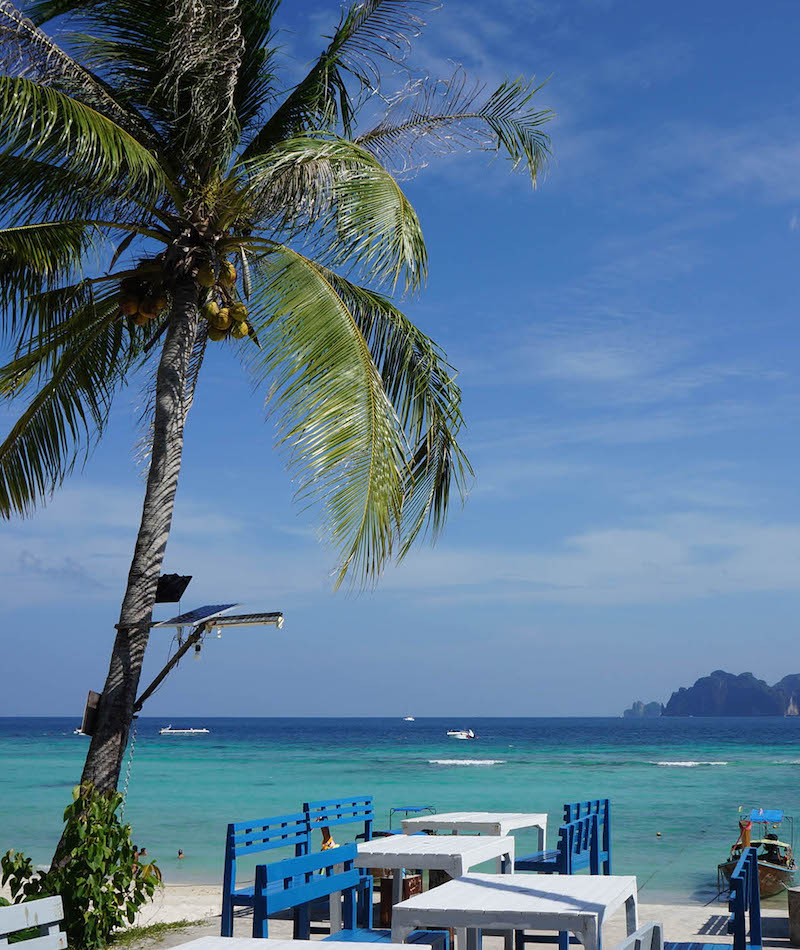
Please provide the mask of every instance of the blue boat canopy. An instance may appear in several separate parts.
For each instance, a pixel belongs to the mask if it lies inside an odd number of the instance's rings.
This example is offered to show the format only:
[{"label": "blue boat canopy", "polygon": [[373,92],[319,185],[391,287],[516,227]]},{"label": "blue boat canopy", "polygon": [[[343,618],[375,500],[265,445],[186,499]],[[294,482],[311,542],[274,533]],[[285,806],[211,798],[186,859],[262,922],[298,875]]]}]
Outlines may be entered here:
[{"label": "blue boat canopy", "polygon": [[773,809],[753,808],[749,816],[751,821],[755,822],[780,823],[783,819],[784,815],[783,810]]}]

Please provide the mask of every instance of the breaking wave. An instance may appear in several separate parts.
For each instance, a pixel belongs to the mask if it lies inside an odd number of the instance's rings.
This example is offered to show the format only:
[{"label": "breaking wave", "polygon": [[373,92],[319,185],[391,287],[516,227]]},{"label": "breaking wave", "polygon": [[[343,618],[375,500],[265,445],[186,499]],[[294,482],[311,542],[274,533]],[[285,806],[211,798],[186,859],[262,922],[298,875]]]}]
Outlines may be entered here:
[{"label": "breaking wave", "polygon": [[652,762],[649,764],[665,767],[682,767],[686,768],[706,766],[726,766],[730,763],[726,761],[701,761],[688,760],[684,761],[658,761]]},{"label": "breaking wave", "polygon": [[481,766],[490,766],[504,764],[506,760],[486,759],[430,759],[427,763],[435,765]]}]

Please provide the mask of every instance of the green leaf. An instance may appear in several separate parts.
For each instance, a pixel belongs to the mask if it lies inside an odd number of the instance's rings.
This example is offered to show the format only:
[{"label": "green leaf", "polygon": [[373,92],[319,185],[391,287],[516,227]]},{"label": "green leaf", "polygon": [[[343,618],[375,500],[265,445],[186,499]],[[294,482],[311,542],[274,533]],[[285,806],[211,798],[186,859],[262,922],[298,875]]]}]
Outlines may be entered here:
[{"label": "green leaf", "polygon": [[234,171],[247,180],[240,192],[242,203],[253,218],[290,232],[303,233],[315,257],[334,267],[345,265],[355,267],[375,283],[395,286],[402,274],[407,289],[418,287],[427,274],[427,254],[420,224],[415,211],[396,181],[368,151],[341,138],[304,136],[281,143],[262,157],[244,163]]},{"label": "green leaf", "polygon": [[325,507],[331,541],[339,552],[338,585],[348,574],[355,583],[373,583],[388,559],[404,551],[430,520],[437,528],[446,510],[449,495],[466,465],[455,438],[460,422],[460,395],[435,347],[382,296],[355,286],[326,268],[285,247],[276,247],[253,262],[259,279],[249,316],[264,345],[261,353],[247,359],[258,381],[272,383],[271,397],[291,466],[300,483],[299,496],[309,502],[320,501]]},{"label": "green leaf", "polygon": [[12,154],[58,164],[93,180],[98,193],[114,190],[122,195],[136,192],[140,199],[154,202],[164,191],[167,184],[164,173],[156,157],[132,136],[109,118],[66,94],[24,78],[0,76],[0,154]]}]

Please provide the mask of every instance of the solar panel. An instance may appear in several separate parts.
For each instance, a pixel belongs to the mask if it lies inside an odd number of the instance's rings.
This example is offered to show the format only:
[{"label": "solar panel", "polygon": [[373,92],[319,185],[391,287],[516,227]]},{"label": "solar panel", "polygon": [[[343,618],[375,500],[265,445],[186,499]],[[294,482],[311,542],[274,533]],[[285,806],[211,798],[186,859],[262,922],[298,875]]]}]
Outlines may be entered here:
[{"label": "solar panel", "polygon": [[202,606],[173,618],[153,624],[154,627],[182,626],[195,626],[218,616],[226,611],[240,605],[234,603],[232,604],[219,604]]}]

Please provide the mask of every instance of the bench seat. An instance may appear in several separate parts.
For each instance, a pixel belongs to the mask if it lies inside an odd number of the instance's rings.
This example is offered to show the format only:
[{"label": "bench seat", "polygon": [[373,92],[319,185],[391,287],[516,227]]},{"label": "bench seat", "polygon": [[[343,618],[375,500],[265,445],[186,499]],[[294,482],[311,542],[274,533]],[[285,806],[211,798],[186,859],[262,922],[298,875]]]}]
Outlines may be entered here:
[{"label": "bench seat", "polygon": [[535,852],[516,859],[514,863],[514,871],[529,871],[540,872],[549,871],[556,872],[559,858],[559,850],[550,850]]},{"label": "bench seat", "polygon": [[[373,929],[369,930],[357,929],[339,931],[323,938],[321,942],[328,941],[338,941],[359,943],[364,942],[391,943],[391,929]],[[406,943],[411,944],[418,944],[430,946],[435,950],[449,950],[449,933],[445,930],[416,930],[407,938]]]}]

